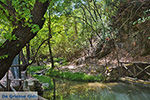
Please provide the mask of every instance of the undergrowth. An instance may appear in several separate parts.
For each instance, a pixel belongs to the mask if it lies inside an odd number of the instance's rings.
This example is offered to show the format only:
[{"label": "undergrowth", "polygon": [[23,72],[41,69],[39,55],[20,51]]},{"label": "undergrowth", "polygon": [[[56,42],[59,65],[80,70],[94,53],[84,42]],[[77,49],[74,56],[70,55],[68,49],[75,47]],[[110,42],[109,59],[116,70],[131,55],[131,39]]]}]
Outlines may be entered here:
[{"label": "undergrowth", "polygon": [[49,83],[52,77],[53,78],[59,78],[68,80],[72,81],[76,81],[89,82],[95,82],[95,81],[99,82],[104,80],[104,77],[100,74],[96,76],[90,75],[85,74],[85,73],[78,72],[72,73],[74,72],[67,72],[67,71],[65,72],[56,70],[50,71],[45,72],[45,75],[38,75],[35,73],[43,69],[47,68],[47,66],[30,66],[28,72],[29,72],[31,76],[36,78],[41,82],[45,83]]}]

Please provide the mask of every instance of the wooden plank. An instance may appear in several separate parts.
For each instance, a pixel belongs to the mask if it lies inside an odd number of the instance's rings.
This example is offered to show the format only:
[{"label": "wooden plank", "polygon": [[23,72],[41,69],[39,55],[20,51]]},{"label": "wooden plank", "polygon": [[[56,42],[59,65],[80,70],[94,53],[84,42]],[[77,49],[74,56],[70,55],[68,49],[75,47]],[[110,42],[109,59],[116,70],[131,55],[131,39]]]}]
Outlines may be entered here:
[{"label": "wooden plank", "polygon": [[9,70],[7,73],[6,79],[7,77],[7,84],[6,82],[7,86],[7,90],[9,91],[10,89],[10,85],[9,74]]},{"label": "wooden plank", "polygon": [[10,85],[10,89],[14,92],[16,92],[16,90],[12,87],[14,86]]},{"label": "wooden plank", "polygon": [[148,66],[138,73],[137,74],[135,77],[136,77],[143,72],[147,73],[149,76],[149,73],[144,71],[149,68],[150,68],[150,65]]},{"label": "wooden plank", "polygon": [[134,76],[134,74],[125,66],[123,66],[126,70]]},{"label": "wooden plank", "polygon": [[149,64],[150,66],[150,62],[142,62],[138,61],[136,62],[121,62],[119,63],[126,64],[141,64],[139,63],[144,64]]},{"label": "wooden plank", "polygon": [[0,85],[5,91],[7,88],[5,86],[0,83]]},{"label": "wooden plank", "polygon": [[137,78],[126,77],[122,77],[118,79],[121,80],[119,81],[126,83],[133,84],[137,86],[143,87],[150,88],[150,81],[146,81],[137,79]]},{"label": "wooden plank", "polygon": [[133,68],[134,78],[136,74],[136,69],[134,65]]}]

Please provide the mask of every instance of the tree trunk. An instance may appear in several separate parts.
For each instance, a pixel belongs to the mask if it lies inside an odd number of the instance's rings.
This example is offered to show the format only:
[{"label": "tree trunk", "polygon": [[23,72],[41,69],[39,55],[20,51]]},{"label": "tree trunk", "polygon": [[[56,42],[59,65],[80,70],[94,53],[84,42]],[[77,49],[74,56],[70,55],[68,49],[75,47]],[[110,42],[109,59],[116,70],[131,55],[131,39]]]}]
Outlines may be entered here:
[{"label": "tree trunk", "polygon": [[111,53],[111,50],[112,52],[115,47],[114,42],[114,40],[112,39],[110,40],[105,43],[100,43],[98,44],[96,49],[94,53],[95,56],[93,56],[97,58],[100,59],[106,56]]},{"label": "tree trunk", "polygon": [[54,67],[54,63],[52,51],[50,40],[52,38],[52,34],[50,33],[52,33],[51,26],[51,16],[50,15],[51,11],[49,9],[49,22],[48,27],[49,31],[48,35],[49,39],[48,40],[49,54],[51,61],[52,66],[51,64],[52,69],[51,67],[52,71],[53,70],[55,66]]},{"label": "tree trunk", "polygon": [[[21,60],[23,65],[27,64],[28,63],[26,59],[25,58],[24,53],[23,55],[23,50],[21,50],[20,55],[20,60]],[[21,69],[21,71],[25,71],[27,67],[28,66],[22,66]]]},{"label": "tree trunk", "polygon": [[29,63],[30,57],[30,43],[27,43],[26,48],[26,54],[27,60]]},{"label": "tree trunk", "polygon": [[[35,33],[31,32],[31,28],[27,26],[25,27],[22,25],[25,23],[20,23],[18,27],[13,30],[12,34],[13,34],[19,39],[15,40],[6,40],[4,44],[0,47],[0,57],[4,56],[0,60],[0,79],[2,79],[5,74],[9,69],[9,68],[11,65],[14,58],[18,53],[19,55],[19,53],[26,44],[27,43],[37,34],[37,32]],[[45,13],[49,4],[49,2],[47,1],[44,3],[40,2],[37,0],[35,1],[37,2],[35,2],[33,10],[31,12],[32,16],[32,20],[33,20],[32,24],[36,24],[39,25],[40,29],[41,29],[44,23],[44,20],[42,20]]]}]

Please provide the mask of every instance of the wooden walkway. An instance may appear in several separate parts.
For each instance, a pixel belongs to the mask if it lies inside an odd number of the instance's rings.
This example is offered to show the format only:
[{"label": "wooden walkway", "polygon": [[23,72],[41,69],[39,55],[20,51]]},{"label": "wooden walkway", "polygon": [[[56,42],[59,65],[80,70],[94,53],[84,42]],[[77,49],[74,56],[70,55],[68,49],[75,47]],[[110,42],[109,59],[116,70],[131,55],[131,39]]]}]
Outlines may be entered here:
[{"label": "wooden walkway", "polygon": [[125,69],[128,74],[129,72],[129,75],[135,78],[144,79],[150,79],[150,63],[144,62],[121,62],[121,67]]}]

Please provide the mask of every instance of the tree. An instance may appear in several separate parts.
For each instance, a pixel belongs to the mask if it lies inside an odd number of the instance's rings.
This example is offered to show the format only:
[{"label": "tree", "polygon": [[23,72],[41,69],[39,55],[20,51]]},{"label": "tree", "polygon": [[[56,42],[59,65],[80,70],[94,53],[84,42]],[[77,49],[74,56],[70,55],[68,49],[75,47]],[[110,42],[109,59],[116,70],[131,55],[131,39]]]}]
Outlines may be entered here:
[{"label": "tree", "polygon": [[148,38],[150,35],[150,9],[150,4],[149,0],[130,0],[126,1],[121,1],[119,5],[116,4],[116,6],[118,7],[118,11],[117,9],[115,16],[112,17],[112,26],[116,33],[117,37],[117,42],[122,44],[122,48],[132,55],[132,57],[137,57],[150,55],[150,41]]},{"label": "tree", "polygon": [[1,0],[0,3],[0,12],[3,16],[0,17],[1,20],[5,20],[9,23],[12,23],[10,24],[12,27],[12,36],[16,37],[13,39],[5,38],[4,44],[3,42],[1,46],[0,44],[0,71],[1,71],[0,75],[0,79],[2,79],[5,74],[8,70],[11,65],[14,58],[29,41],[36,36],[37,32],[41,29],[44,23],[44,15],[49,5],[49,1],[47,0],[8,0]]},{"label": "tree", "polygon": [[[82,46],[80,45],[83,41],[84,36],[83,36],[79,38],[79,34],[81,29],[78,22],[78,19],[68,16],[71,15],[74,10],[70,9],[74,7],[71,6],[72,0],[71,2],[67,0],[66,0],[63,2],[60,0],[62,2],[57,2],[56,4],[58,5],[53,5],[49,6],[51,10],[51,37],[52,35],[51,41],[50,41],[54,57],[62,57],[68,60],[70,60],[76,56],[78,55],[75,52],[80,50],[81,51],[80,47]],[[30,50],[35,52],[38,47],[39,44],[47,38],[48,30],[48,24],[49,20],[48,13],[46,13],[45,18],[46,16],[46,21],[43,28],[31,42],[32,49]],[[48,45],[47,42],[45,42],[39,51],[38,56],[35,58],[39,58],[42,61],[50,61],[45,59],[49,59]],[[69,3],[71,4],[68,4]]]}]

